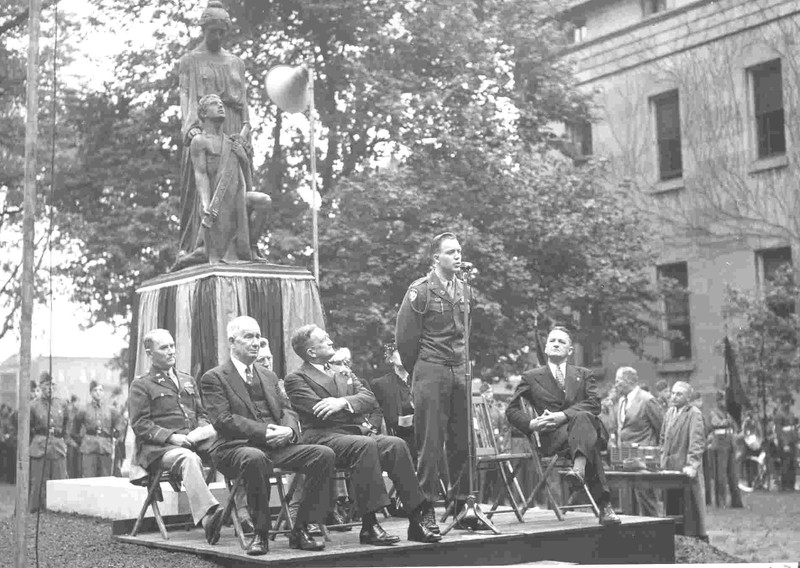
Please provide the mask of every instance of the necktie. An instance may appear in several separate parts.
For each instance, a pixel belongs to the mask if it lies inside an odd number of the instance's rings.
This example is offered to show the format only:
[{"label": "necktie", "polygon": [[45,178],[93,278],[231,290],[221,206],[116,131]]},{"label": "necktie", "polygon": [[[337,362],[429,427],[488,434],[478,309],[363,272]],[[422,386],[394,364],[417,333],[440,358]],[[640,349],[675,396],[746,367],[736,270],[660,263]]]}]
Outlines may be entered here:
[{"label": "necktie", "polygon": [[446,291],[449,298],[452,299],[454,298],[453,281],[451,280],[446,282]]},{"label": "necktie", "polygon": [[328,363],[326,363],[323,367],[327,375],[332,376],[334,375],[333,371],[330,364]]},{"label": "necktie", "polygon": [[245,372],[245,381],[248,385],[252,384],[253,378],[253,372],[251,367],[247,365]]},{"label": "necktie", "polygon": [[555,378],[560,387],[562,391],[565,391],[565,379],[560,367],[560,365],[556,365],[556,367]]},{"label": "necktie", "polygon": [[619,417],[620,429],[624,423],[626,412],[627,403],[628,401],[627,396],[623,396],[621,401]]}]

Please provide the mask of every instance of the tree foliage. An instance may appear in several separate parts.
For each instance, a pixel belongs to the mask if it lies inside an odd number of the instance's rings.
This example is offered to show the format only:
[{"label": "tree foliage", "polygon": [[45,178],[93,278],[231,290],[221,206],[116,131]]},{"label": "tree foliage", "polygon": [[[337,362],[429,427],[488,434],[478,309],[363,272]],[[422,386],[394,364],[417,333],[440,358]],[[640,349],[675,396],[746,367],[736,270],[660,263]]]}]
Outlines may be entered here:
[{"label": "tree foliage", "polygon": [[730,288],[726,299],[725,314],[738,324],[734,329],[734,341],[746,380],[745,384],[750,400],[777,403],[780,398],[800,390],[800,357],[797,352],[800,339],[800,319],[796,312],[796,302],[798,287],[794,282],[791,267],[787,266],[775,276],[774,280],[767,283],[764,290],[755,292]]}]

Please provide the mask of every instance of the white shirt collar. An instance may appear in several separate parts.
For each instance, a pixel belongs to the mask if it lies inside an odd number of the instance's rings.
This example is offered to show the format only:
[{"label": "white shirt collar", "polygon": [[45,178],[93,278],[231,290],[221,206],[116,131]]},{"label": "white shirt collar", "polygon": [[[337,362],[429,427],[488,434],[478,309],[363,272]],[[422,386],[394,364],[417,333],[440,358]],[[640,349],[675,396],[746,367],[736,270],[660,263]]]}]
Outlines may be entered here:
[{"label": "white shirt collar", "polygon": [[[248,366],[236,358],[231,354],[231,361],[242,379],[246,381],[246,370]],[[252,364],[250,367],[252,368]]]},{"label": "white shirt collar", "polygon": [[561,372],[563,377],[566,378],[566,361],[562,362],[561,364],[557,365],[549,361],[548,360],[548,365],[554,378],[556,375],[556,368],[558,367]]},{"label": "white shirt collar", "polygon": [[318,370],[327,375],[329,375],[329,371],[325,369],[324,365],[316,364],[318,363],[313,363],[309,362],[310,366],[311,365]]}]

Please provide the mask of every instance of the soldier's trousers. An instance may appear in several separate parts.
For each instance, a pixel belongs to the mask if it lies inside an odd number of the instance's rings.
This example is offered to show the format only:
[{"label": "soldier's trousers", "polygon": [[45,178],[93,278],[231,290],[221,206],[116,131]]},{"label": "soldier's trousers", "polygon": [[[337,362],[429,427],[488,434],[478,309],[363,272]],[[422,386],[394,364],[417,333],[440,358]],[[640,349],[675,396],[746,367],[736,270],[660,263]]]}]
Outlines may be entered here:
[{"label": "soldier's trousers", "polygon": [[111,455],[107,454],[81,454],[82,476],[84,478],[112,476],[112,462]]},{"label": "soldier's trousers", "polygon": [[60,456],[56,458],[48,458],[42,457],[30,459],[29,512],[36,512],[39,508],[46,509],[46,481],[50,480],[67,479],[66,456]]},{"label": "soldier's trousers", "polygon": [[448,467],[457,499],[465,499],[469,492],[467,464],[470,429],[468,425],[467,395],[464,365],[454,367],[418,360],[414,367],[412,393],[414,405],[414,429],[418,460],[417,476],[424,495],[430,502],[438,500],[443,448],[446,449]]}]

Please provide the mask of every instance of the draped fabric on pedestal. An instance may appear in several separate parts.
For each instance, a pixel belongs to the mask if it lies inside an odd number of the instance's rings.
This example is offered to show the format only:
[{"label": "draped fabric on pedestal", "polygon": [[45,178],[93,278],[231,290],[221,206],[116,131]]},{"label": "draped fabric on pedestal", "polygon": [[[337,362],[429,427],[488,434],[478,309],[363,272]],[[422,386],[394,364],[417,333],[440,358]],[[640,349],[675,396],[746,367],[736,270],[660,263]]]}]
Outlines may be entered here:
[{"label": "draped fabric on pedestal", "polygon": [[293,331],[300,326],[313,323],[325,329],[325,323],[318,295],[308,293],[309,286],[307,282],[294,280],[281,280],[283,307],[283,331],[287,373],[292,371],[301,365],[302,361],[291,348],[290,338]]},{"label": "draped fabric on pedestal", "polygon": [[150,365],[141,341],[147,332],[155,328],[163,328],[171,331],[176,343],[176,368],[198,379],[204,372],[228,359],[229,347],[226,329],[228,322],[239,315],[249,315],[258,321],[263,336],[269,340],[273,356],[273,364],[276,374],[281,378],[300,364],[300,360],[292,351],[289,339],[293,330],[304,324],[313,323],[324,327],[324,319],[317,286],[310,274],[306,270],[274,266],[262,268],[249,266],[226,268],[224,273],[215,272],[209,268],[197,275],[181,273],[160,277],[145,283],[137,293],[131,333],[129,380],[146,372]]},{"label": "draped fabric on pedestal", "polygon": [[199,378],[203,372],[217,365],[218,344],[216,323],[217,317],[217,297],[216,290],[218,278],[208,278],[199,281],[196,288],[192,317],[191,369],[189,371],[195,378]]},{"label": "draped fabric on pedestal", "polygon": [[258,322],[261,329],[262,336],[268,339],[273,356],[273,370],[278,377],[284,377],[286,373],[286,363],[283,355],[284,349],[283,330],[282,293],[280,280],[271,279],[246,278],[248,314]]},{"label": "draped fabric on pedestal", "polygon": [[165,289],[159,294],[158,303],[158,314],[157,319],[159,328],[168,330],[173,337],[175,336],[175,325],[176,305],[175,300],[177,287],[170,287]]}]

